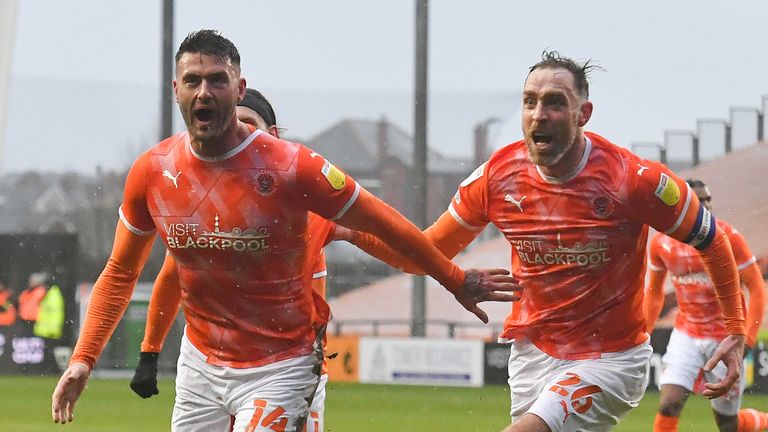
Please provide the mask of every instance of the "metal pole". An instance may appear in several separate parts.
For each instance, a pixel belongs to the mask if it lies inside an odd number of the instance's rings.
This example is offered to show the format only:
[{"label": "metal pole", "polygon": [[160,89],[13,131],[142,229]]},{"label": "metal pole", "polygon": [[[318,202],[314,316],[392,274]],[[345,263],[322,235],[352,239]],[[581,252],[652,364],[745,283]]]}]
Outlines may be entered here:
[{"label": "metal pole", "polygon": [[160,135],[159,140],[162,140],[172,135],[173,125],[173,92],[172,83],[174,60],[173,33],[174,23],[174,0],[163,0],[162,23],[162,50],[161,54],[162,58],[161,93],[160,97],[161,103],[161,116]]},{"label": "metal pole", "polygon": [[695,166],[699,165],[700,161],[700,157],[699,138],[696,134],[693,134],[692,139],[692,158],[693,166]]},{"label": "metal pole", "polygon": [[[423,229],[427,226],[427,131],[428,85],[428,0],[416,0],[415,23],[415,80],[414,103],[414,146],[413,169],[414,204],[413,209],[414,223]],[[424,276],[413,276],[412,303],[412,321],[411,336],[425,336],[426,302],[426,281]]]}]

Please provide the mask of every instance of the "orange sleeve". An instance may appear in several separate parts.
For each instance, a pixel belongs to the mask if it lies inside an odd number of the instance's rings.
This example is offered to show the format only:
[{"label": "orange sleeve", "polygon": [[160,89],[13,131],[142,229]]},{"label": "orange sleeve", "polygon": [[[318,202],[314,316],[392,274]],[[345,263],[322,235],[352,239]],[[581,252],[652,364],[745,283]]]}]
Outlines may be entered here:
[{"label": "orange sleeve", "polygon": [[349,176],[318,154],[301,145],[297,156],[296,169],[296,190],[302,192],[296,198],[296,203],[326,219],[335,221],[343,216],[356,200],[360,191],[360,186]]},{"label": "orange sleeve", "polygon": [[78,362],[86,364],[92,370],[106,343],[112,335],[130,300],[135,284],[146,261],[151,251],[154,236],[142,236],[135,234],[126,227],[121,221],[117,226],[112,253],[104,269],[93,287],[81,332],[71,358],[70,363]]},{"label": "orange sleeve", "polygon": [[761,326],[765,311],[766,293],[766,288],[761,274],[759,268],[756,263],[752,263],[751,265],[739,271],[739,275],[741,283],[746,286],[749,293],[749,302],[747,306],[746,321],[746,344],[751,347],[754,347],[757,339],[757,335]]},{"label": "orange sleeve", "polygon": [[473,231],[481,231],[491,221],[487,215],[488,191],[488,185],[490,173],[490,166],[491,162],[486,162],[473,171],[466,179],[461,182],[457,191],[449,204],[448,211],[455,219],[458,223],[468,230]]},{"label": "orange sleeve", "polygon": [[434,278],[451,292],[460,289],[464,282],[464,271],[449,260],[428,240],[422,234],[417,227],[410,222],[398,212],[365,190],[361,189],[358,199],[338,221],[339,224],[353,230],[367,232],[379,238],[389,246]]},{"label": "orange sleeve", "polygon": [[731,334],[746,335],[745,320],[742,306],[743,298],[739,284],[738,274],[730,244],[723,230],[716,230],[714,237],[709,247],[699,251],[706,269],[713,283],[719,301],[727,331]]},{"label": "orange sleeve", "polygon": [[652,332],[663,308],[664,304],[664,283],[667,272],[666,270],[658,271],[650,270],[648,283],[645,292],[643,308],[646,321],[646,330],[648,333]]},{"label": "orange sleeve", "polygon": [[652,239],[650,244],[648,260],[648,284],[645,290],[643,309],[646,322],[646,330],[649,334],[653,330],[664,305],[664,284],[667,271],[662,259],[659,255],[661,248],[662,235],[658,232]]},{"label": "orange sleeve", "polygon": [[632,177],[633,184],[632,193],[635,210],[642,221],[675,239],[691,245],[697,249],[703,260],[707,271],[713,283],[721,308],[727,331],[732,334],[745,334],[744,318],[737,270],[729,242],[722,229],[718,229],[715,219],[707,209],[701,205],[695,194],[687,184],[664,165],[651,161],[642,161],[644,169],[638,170]]},{"label": "orange sleeve", "polygon": [[122,204],[119,209],[119,217],[134,234],[144,235],[155,232],[155,226],[148,209],[146,197],[146,183],[150,162],[150,154],[148,150],[138,158],[134,163],[127,176]]},{"label": "orange sleeve", "polygon": [[148,307],[148,312],[144,336],[141,346],[141,351],[159,353],[178,313],[181,303],[181,283],[176,268],[176,264],[171,254],[166,254],[161,270],[156,277]]},{"label": "orange sleeve", "polygon": [[[452,259],[471,242],[478,235],[480,231],[469,230],[460,225],[447,210],[439,217],[437,221],[423,232],[424,236],[448,259]],[[376,237],[368,233],[354,232],[351,242],[362,250],[386,263],[391,266],[411,274],[425,274],[422,270],[410,260],[389,247]]]}]

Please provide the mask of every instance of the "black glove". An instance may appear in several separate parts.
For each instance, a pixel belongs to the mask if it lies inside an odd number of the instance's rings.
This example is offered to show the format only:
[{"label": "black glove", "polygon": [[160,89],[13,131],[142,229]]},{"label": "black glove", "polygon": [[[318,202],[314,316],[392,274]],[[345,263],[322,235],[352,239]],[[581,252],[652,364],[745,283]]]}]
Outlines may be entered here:
[{"label": "black glove", "polygon": [[158,394],[157,381],[158,363],[159,353],[153,352],[141,352],[134,376],[130,383],[130,388],[141,397],[145,399]]}]

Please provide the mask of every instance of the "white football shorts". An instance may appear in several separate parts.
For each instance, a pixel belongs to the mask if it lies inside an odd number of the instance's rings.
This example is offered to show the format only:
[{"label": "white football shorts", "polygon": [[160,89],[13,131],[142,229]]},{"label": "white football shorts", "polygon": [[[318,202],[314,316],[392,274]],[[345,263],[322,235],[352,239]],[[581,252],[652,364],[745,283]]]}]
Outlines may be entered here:
[{"label": "white football shorts", "polygon": [[310,403],[319,381],[319,357],[313,354],[281,361],[258,367],[240,369],[210,365],[205,360],[205,356],[190,343],[185,335],[182,340],[181,351],[177,365],[176,396],[172,419],[172,432],[228,431],[234,415],[233,432],[272,432],[276,430],[288,432],[303,432],[305,422],[309,414]]},{"label": "white football shorts", "polygon": [[[718,347],[720,342],[713,339],[695,338],[677,329],[673,329],[666,351],[662,358],[662,372],[660,380],[660,385],[670,384],[682,387],[689,391],[693,391],[695,382],[701,370]],[[743,372],[740,382],[732,387],[730,391],[724,395],[710,401],[713,410],[723,415],[730,416],[738,415],[746,382]],[[719,362],[711,372],[704,372],[704,379],[708,382],[718,382],[727,374],[727,368],[723,362]]]},{"label": "white football shorts", "polygon": [[540,350],[527,339],[519,339],[511,343],[511,354],[508,365],[511,400],[510,414],[513,422],[528,412],[543,419],[553,432],[574,431],[588,431],[593,432],[610,430],[628,411],[639,404],[649,379],[649,361],[652,351],[649,341],[624,351],[602,354],[601,358],[580,360],[563,360],[552,357]]}]

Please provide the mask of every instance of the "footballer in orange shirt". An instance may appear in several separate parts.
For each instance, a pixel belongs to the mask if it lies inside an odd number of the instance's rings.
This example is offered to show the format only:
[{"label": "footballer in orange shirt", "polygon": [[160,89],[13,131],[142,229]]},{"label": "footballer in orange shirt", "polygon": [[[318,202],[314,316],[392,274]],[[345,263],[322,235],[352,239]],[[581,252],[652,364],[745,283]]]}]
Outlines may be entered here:
[{"label": "footballer in orange shirt", "polygon": [[[139,362],[130,385],[133,391],[143,398],[148,398],[159,393],[157,386],[158,359],[165,340],[181,306],[182,287],[176,269],[176,264],[171,254],[166,254],[165,260],[156,280],[149,303],[147,319]],[[310,212],[307,227],[308,238],[307,257],[317,256],[312,269],[312,288],[321,298],[325,300],[327,268],[322,248],[328,243],[335,224]],[[276,115],[269,101],[258,90],[246,89],[246,94],[236,107],[237,116],[239,120],[279,138],[279,132],[276,122]],[[312,399],[306,430],[313,432],[322,432],[324,428],[324,402],[326,398],[326,386],[328,379],[325,360],[323,366],[320,381]],[[320,300],[317,307],[325,309]],[[327,321],[327,317],[323,316],[321,322]]]},{"label": "footballer in orange shirt", "polygon": [[[658,162],[644,160],[598,135],[582,131],[594,110],[588,94],[589,62],[581,64],[556,52],[544,52],[542,60],[531,67],[525,83],[522,101],[522,126],[524,139],[499,149],[461,184],[447,211],[424,233],[449,258],[454,256],[492,222],[511,243],[511,270],[523,288],[520,301],[514,303],[499,340],[510,343],[509,377],[512,423],[505,432],[608,430],[641,400],[648,380],[649,359],[652,353],[642,311],[646,245],[649,225],[695,247],[703,258],[721,304],[727,336],[707,364],[709,370],[722,359],[729,368],[722,382],[707,384],[707,396],[719,396],[729,389],[740,374],[745,328],[736,267],[724,233],[717,228],[713,217],[682,180]],[[418,266],[395,256],[369,235],[340,231],[337,235],[407,271],[419,271]]]},{"label": "footballer in orange shirt", "polygon": [[[694,391],[694,384],[707,359],[715,350],[719,341],[727,335],[726,325],[721,317],[721,309],[701,258],[694,248],[657,232],[651,239],[648,256],[649,275],[644,304],[648,332],[651,332],[663,306],[665,276],[669,273],[676,295],[678,310],[673,331],[663,358],[660,383],[661,399],[654,426],[656,432],[677,431],[679,417],[688,397]],[[735,258],[741,284],[749,291],[749,301],[746,312],[746,346],[754,346],[765,309],[766,294],[762,276],[755,259],[742,235],[728,223],[719,218],[716,225],[727,237]],[[764,430],[768,425],[768,415],[757,411],[740,409],[744,387],[744,376],[723,396],[710,400],[720,431],[734,431],[747,432]],[[690,180],[686,180],[704,207],[711,211],[711,193],[701,180]],[[725,373],[723,365],[718,365],[712,371],[704,373],[704,379],[708,381],[720,380]]]},{"label": "footballer in orange shirt", "polygon": [[309,211],[352,229],[374,234],[412,260],[443,284],[465,308],[487,322],[487,316],[476,304],[485,300],[514,301],[520,285],[504,270],[462,270],[443,256],[410,222],[359,186],[355,181],[318,154],[301,145],[281,140],[236,119],[236,103],[244,97],[247,82],[240,75],[240,57],[235,46],[215,30],[203,30],[189,34],[177,50],[174,90],[187,130],[167,139],[140,155],[128,173],[112,254],[94,286],[82,329],[69,365],[52,394],[52,418],[56,423],[72,421],[75,405],[100,354],[126,308],[137,279],[148,257],[156,232],[174,259],[183,290],[182,302],[187,324],[178,363],[172,430],[178,432],[225,430],[234,414],[234,431],[300,431],[310,411],[308,402],[318,382],[322,355],[320,337],[325,311],[311,287],[311,269],[318,256],[309,252],[307,226]]}]

